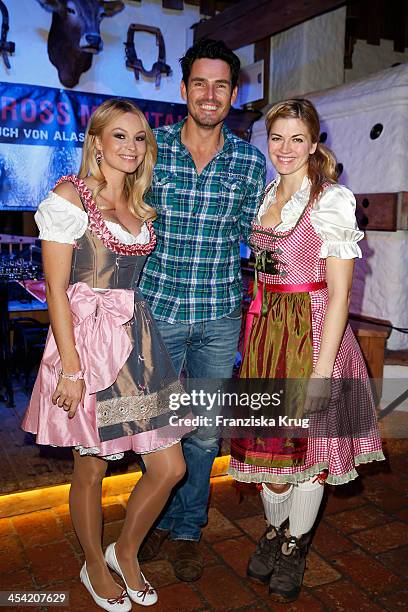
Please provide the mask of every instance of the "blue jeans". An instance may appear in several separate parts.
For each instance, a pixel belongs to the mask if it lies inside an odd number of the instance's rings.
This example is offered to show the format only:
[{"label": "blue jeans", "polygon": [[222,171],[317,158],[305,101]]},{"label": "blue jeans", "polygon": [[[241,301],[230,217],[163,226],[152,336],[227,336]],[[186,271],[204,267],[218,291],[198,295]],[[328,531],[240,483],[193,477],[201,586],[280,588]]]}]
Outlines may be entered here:
[{"label": "blue jeans", "polygon": [[[219,379],[231,377],[237,348],[241,323],[241,310],[240,308],[225,317],[216,320],[190,324],[178,323],[171,324],[163,321],[157,321],[158,328],[163,338],[177,373],[180,374],[183,366],[189,379],[199,378],[204,379]],[[218,430],[214,427],[200,427],[183,440],[183,450],[187,468],[187,475],[175,489],[157,527],[164,530],[170,530],[170,539],[181,540],[199,541],[202,527],[207,523],[207,508],[209,493],[211,468],[219,449],[219,439]],[[204,414],[205,409],[194,409],[194,414]]]}]

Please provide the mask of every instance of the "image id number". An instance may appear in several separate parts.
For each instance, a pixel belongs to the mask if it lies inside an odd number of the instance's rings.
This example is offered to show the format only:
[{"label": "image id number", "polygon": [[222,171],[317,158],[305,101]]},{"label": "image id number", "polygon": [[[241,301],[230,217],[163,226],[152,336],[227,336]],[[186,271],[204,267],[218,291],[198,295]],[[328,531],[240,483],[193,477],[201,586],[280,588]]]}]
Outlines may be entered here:
[{"label": "image id number", "polygon": [[46,591],[42,592],[36,591],[0,591],[0,606],[36,606],[40,605],[55,606],[65,606],[69,605],[69,592],[65,591],[57,592],[59,591]]}]

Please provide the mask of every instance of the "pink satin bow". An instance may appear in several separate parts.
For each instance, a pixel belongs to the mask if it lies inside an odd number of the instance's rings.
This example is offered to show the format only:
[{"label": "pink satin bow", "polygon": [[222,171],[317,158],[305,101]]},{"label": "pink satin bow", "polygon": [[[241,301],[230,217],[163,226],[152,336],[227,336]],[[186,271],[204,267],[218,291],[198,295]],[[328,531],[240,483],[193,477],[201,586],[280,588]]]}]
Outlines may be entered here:
[{"label": "pink satin bow", "polygon": [[[81,360],[82,368],[85,372],[85,380],[88,393],[95,393],[111,386],[115,381],[119,372],[129,356],[132,349],[132,343],[123,325],[132,318],[134,311],[134,294],[132,290],[118,289],[109,289],[105,291],[93,291],[86,283],[78,282],[68,288],[67,293],[73,318],[75,345]],[[53,334],[49,333],[42,362],[52,367],[56,370],[60,368],[60,358]]]}]

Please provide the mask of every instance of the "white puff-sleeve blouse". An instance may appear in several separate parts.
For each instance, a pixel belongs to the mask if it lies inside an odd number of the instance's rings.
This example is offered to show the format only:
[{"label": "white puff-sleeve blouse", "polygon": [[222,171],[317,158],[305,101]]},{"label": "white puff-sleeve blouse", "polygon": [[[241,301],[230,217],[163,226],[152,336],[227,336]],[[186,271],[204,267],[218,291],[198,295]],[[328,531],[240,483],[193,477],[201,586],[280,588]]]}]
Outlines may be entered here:
[{"label": "white puff-sleeve blouse", "polygon": [[[34,217],[39,230],[39,239],[67,244],[75,244],[75,241],[84,234],[88,226],[88,216],[86,212],[54,192],[50,192],[46,198],[40,203]],[[151,238],[146,224],[142,225],[140,233],[136,236],[123,229],[120,224],[110,221],[105,221],[105,223],[111,233],[119,240],[123,243],[128,245],[137,244],[147,244]]]},{"label": "white puff-sleeve blouse", "polygon": [[[364,237],[364,233],[358,229],[355,215],[356,203],[353,193],[343,185],[334,184],[324,190],[321,196],[313,206],[310,217],[313,228],[323,241],[320,253],[320,258],[326,258],[331,256],[343,259],[361,258],[362,254],[358,242]],[[309,200],[310,192],[310,180],[305,177],[300,188],[284,206],[281,212],[282,221],[275,229],[282,231],[287,231],[293,228]],[[279,181],[279,177],[268,193],[258,212],[257,222],[261,223],[261,218],[276,199],[276,191]]]}]

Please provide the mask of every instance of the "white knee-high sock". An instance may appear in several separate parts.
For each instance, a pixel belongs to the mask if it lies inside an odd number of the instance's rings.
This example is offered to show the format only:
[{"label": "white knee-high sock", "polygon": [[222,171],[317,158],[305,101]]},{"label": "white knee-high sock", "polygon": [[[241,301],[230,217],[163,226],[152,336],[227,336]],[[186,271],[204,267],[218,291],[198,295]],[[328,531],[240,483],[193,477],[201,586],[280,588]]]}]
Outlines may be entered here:
[{"label": "white knee-high sock", "polygon": [[314,483],[311,479],[305,482],[300,483],[294,487],[292,498],[292,502],[289,514],[289,529],[292,536],[299,538],[300,536],[309,532],[313,526],[317,516],[323,495],[324,487],[316,480]]},{"label": "white knee-high sock", "polygon": [[269,525],[271,525],[277,528],[288,518],[292,501],[293,486],[291,485],[289,489],[283,493],[276,493],[263,484],[263,489],[261,493],[261,498],[263,502],[266,517]]}]

